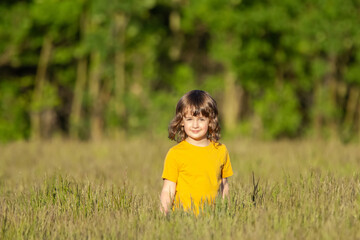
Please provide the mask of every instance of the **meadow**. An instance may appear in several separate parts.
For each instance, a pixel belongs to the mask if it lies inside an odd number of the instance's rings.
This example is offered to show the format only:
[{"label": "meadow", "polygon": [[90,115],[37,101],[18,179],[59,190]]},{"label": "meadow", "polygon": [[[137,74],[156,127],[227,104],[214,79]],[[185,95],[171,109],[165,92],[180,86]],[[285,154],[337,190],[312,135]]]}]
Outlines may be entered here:
[{"label": "meadow", "polygon": [[360,149],[358,144],[344,145],[336,141],[323,142],[309,141],[294,141],[262,142],[250,140],[223,140],[229,150],[235,175],[229,179],[231,192],[229,201],[218,200],[215,206],[207,206],[204,212],[197,217],[182,211],[176,211],[166,217],[159,212],[159,196],[162,185],[161,173],[166,152],[175,143],[166,140],[140,139],[93,142],[82,142],[55,140],[44,142],[18,142],[0,145],[0,239],[360,239]]}]

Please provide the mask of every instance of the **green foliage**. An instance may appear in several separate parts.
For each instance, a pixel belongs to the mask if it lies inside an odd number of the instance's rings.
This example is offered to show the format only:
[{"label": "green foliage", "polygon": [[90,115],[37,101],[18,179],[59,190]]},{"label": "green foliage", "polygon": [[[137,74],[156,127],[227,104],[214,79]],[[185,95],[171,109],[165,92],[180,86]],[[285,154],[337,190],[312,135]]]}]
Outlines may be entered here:
[{"label": "green foliage", "polygon": [[149,115],[146,108],[146,104],[143,103],[139,97],[132,94],[126,94],[124,103],[128,106],[126,114],[127,114],[127,122],[125,125],[128,130],[130,134],[133,133],[139,133],[145,129],[148,128],[149,120]]},{"label": "green foliage", "polygon": [[81,5],[83,1],[81,0],[72,1],[68,0],[65,1],[61,0],[51,0],[41,1],[37,0],[39,1],[34,1],[32,5],[30,10],[32,19],[41,25],[45,25],[50,24],[55,27],[60,27],[64,25],[71,24],[75,23],[77,21],[78,17],[81,12]]},{"label": "green foliage", "polygon": [[224,87],[223,80],[222,76],[218,76],[214,75],[206,78],[204,82],[201,84],[200,88],[203,89],[208,92],[213,96],[217,96],[223,92]]},{"label": "green foliage", "polygon": [[195,89],[195,79],[193,71],[189,66],[185,65],[178,65],[175,70],[173,77],[171,80],[172,85],[174,89],[179,95],[183,95],[184,94],[191,89]]},{"label": "green foliage", "polygon": [[297,100],[296,96],[293,89],[292,89],[291,85],[285,85],[278,88],[270,88],[265,90],[263,98],[258,100],[255,104],[255,112],[260,116],[264,130],[264,134],[266,138],[276,138],[284,136],[288,136],[292,137],[296,135],[301,123],[301,117]]},{"label": "green foliage", "polygon": [[[117,128],[129,133],[163,130],[172,115],[177,100],[187,91],[197,88],[205,89],[215,96],[221,107],[225,92],[223,76],[230,72],[235,75],[236,82],[244,92],[241,102],[241,111],[236,128],[247,135],[256,135],[252,128],[259,117],[263,125],[262,133],[264,138],[304,137],[302,130],[316,128],[314,118],[323,119],[324,129],[335,128],[340,133],[345,130],[355,136],[360,128],[358,119],[359,110],[349,106],[360,103],[349,103],[349,89],[360,91],[360,37],[358,12],[359,4],[355,1],[330,0],[324,4],[322,0],[310,1],[277,0],[273,1],[208,0],[188,1],[140,0],[131,1],[101,0],[34,0],[30,1],[7,1],[0,3],[0,73],[3,77],[0,84],[5,90],[0,105],[6,106],[5,101],[11,100],[14,112],[5,107],[12,119],[24,114],[23,119],[29,119],[32,110],[41,111],[47,108],[56,109],[57,120],[64,135],[68,134],[77,77],[78,60],[86,61],[86,82],[84,87],[81,111],[82,133],[90,132],[92,102],[89,98],[90,74],[94,66],[92,56],[100,54],[99,88],[102,105],[100,110],[105,133]],[[44,95],[39,102],[32,102],[26,97],[33,94],[35,76],[39,68],[41,51],[45,37],[51,39],[52,51],[46,71],[47,82],[44,88]],[[114,76],[119,67],[125,70],[122,102],[124,113],[120,120],[115,110],[116,106]],[[3,140],[26,137],[32,126],[22,120],[22,124],[12,129],[1,126],[6,137],[0,136]],[[118,53],[123,54],[124,66],[116,66]],[[27,87],[21,86],[24,78],[31,79]],[[177,57],[170,55],[174,48],[180,53]],[[131,89],[135,85],[139,86],[141,94]]]},{"label": "green foliage", "polygon": [[[28,120],[26,116],[26,108],[30,98],[27,95],[23,94],[19,96],[19,91],[18,87],[14,82],[10,81],[0,82],[0,87],[1,91],[0,96],[0,142],[5,142],[15,140],[20,140],[28,136],[29,126]],[[23,88],[29,82],[26,78],[22,80]]]},{"label": "green foliage", "polygon": [[360,63],[360,52],[358,52],[357,55],[357,61],[347,66],[345,72],[344,77],[346,81],[353,84],[360,85],[360,77],[359,79],[360,73],[360,67],[359,69]]},{"label": "green foliage", "polygon": [[153,101],[152,101],[150,117],[150,128],[152,132],[157,133],[155,132],[161,133],[166,136],[167,136],[167,128],[170,122],[175,115],[176,105],[178,100],[179,100],[177,95],[176,97],[173,93],[169,92],[158,92],[152,96]]},{"label": "green foliage", "polygon": [[26,39],[31,27],[31,19],[28,12],[28,4],[24,3],[18,3],[9,7],[0,5],[0,52],[4,54],[3,57],[7,52],[9,59],[9,63],[14,66],[20,66],[20,60],[19,60],[21,52],[21,46],[24,40]]},{"label": "green foliage", "polygon": [[44,86],[43,91],[41,96],[37,101],[33,101],[31,106],[31,110],[33,111],[40,112],[44,110],[51,109],[54,107],[58,106],[60,104],[60,100],[58,95],[56,86],[55,86],[50,83],[46,82],[46,84]]}]

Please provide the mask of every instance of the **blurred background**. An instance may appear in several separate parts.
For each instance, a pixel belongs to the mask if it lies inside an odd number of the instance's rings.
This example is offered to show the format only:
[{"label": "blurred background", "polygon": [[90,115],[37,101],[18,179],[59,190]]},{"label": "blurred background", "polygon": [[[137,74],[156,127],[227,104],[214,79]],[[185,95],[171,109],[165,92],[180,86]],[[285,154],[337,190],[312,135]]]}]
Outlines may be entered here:
[{"label": "blurred background", "polygon": [[174,115],[176,103],[183,94],[192,89],[202,89],[207,91],[218,101],[223,136],[263,139],[299,138],[340,139],[344,142],[357,141],[360,135],[360,0],[276,0],[270,1],[248,0],[27,0],[20,1],[1,0],[0,5],[0,142],[6,142],[25,139],[50,139],[55,137],[85,140],[93,140],[140,135],[156,136],[160,134],[166,136],[168,123]]}]

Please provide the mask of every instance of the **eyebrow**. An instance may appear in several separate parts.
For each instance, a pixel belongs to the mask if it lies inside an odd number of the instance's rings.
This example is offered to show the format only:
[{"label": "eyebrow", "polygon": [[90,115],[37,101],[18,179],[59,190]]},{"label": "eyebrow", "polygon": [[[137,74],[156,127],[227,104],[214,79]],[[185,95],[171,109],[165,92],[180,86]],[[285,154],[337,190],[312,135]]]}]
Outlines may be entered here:
[{"label": "eyebrow", "polygon": [[195,116],[193,115],[185,115],[184,118],[198,117],[199,118],[208,118],[206,116],[200,115]]}]

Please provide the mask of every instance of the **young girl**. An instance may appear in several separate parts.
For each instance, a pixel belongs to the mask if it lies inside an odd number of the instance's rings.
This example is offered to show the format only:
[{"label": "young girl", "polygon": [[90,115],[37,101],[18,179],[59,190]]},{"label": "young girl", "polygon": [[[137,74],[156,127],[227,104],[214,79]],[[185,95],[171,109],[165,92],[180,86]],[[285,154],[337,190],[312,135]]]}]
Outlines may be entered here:
[{"label": "young girl", "polygon": [[233,173],[228,152],[224,144],[220,144],[218,141],[220,137],[220,128],[218,120],[218,112],[216,102],[207,92],[199,90],[194,90],[185,94],[179,101],[176,107],[176,114],[169,126],[169,138],[179,143],[169,150],[165,159],[164,167],[162,177],[164,181],[161,196],[161,210],[164,214],[168,214],[173,205],[178,208],[182,207],[185,211],[193,209],[197,213],[204,202],[213,203],[219,192],[223,198],[228,195],[229,187],[227,180]]}]

